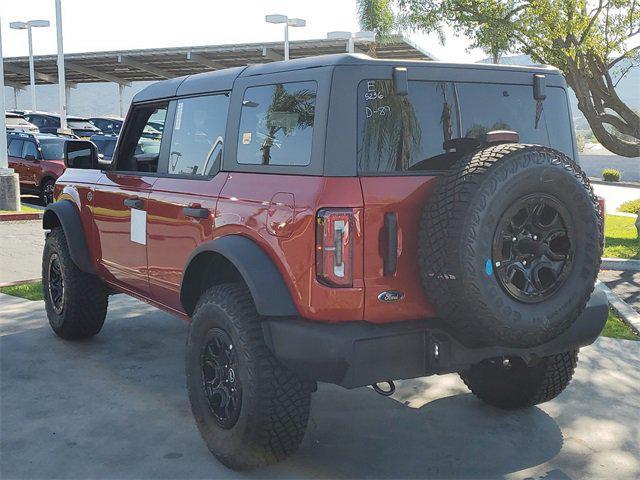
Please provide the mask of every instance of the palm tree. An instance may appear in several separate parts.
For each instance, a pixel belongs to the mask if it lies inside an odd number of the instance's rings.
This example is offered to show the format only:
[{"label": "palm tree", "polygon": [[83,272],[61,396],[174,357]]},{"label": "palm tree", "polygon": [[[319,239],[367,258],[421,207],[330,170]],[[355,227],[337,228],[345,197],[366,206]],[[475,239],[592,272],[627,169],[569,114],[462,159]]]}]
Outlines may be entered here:
[{"label": "palm tree", "polygon": [[275,142],[275,136],[279,131],[283,130],[286,135],[291,135],[295,129],[302,129],[313,126],[315,110],[315,103],[316,93],[314,90],[304,89],[288,92],[282,84],[276,84],[270,105],[267,111],[267,122],[268,132],[265,136],[263,143],[260,149],[262,152],[262,164],[265,165],[269,164],[271,157],[271,149]]}]

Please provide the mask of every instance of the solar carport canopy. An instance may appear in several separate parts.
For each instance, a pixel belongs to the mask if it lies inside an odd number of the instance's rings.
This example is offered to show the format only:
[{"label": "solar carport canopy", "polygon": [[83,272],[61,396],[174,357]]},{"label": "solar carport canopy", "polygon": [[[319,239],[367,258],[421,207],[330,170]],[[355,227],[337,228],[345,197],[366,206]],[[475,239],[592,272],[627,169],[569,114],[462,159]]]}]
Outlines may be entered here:
[{"label": "solar carport canopy", "polygon": [[[211,46],[183,47],[135,50],[65,54],[65,70],[67,86],[72,86],[79,83],[110,82],[127,85],[134,81],[152,81],[190,75],[207,71],[223,69],[231,67],[272,62],[284,59],[282,42]],[[383,43],[371,44],[355,39],[355,53],[366,53],[374,50],[377,58],[394,59],[434,60],[431,55],[418,47],[402,36],[395,36]],[[290,42],[290,58],[293,59],[327,54],[344,53],[347,46],[345,40],[322,39]],[[29,84],[28,56],[4,58],[5,85],[21,88]],[[57,83],[57,57],[53,55],[35,56],[36,84]]]}]

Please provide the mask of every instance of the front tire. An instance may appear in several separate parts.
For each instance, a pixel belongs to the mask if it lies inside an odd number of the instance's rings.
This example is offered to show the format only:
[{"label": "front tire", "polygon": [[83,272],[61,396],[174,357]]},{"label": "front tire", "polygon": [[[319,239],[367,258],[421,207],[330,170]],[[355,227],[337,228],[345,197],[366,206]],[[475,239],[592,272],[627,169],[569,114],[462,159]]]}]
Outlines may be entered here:
[{"label": "front tire", "polygon": [[80,339],[92,337],[101,331],[106,316],[108,301],[108,290],[98,277],[81,271],[71,259],[65,235],[61,227],[56,227],[48,234],[45,243],[43,254],[42,272],[43,292],[48,320],[53,331],[60,337],[66,339]]},{"label": "front tire", "polygon": [[278,462],[296,451],[304,436],[310,409],[310,387],[279,363],[265,345],[260,320],[249,291],[242,284],[225,284],[212,287],[201,296],[193,315],[186,348],[186,371],[188,394],[196,424],[210,451],[226,466],[238,470],[254,468]]},{"label": "front tire", "polygon": [[569,384],[577,364],[578,356],[578,349],[542,358],[536,365],[527,366],[521,358],[511,358],[487,360],[472,366],[469,370],[460,373],[460,376],[471,392],[486,403],[502,409],[521,409],[549,401],[558,396]]}]

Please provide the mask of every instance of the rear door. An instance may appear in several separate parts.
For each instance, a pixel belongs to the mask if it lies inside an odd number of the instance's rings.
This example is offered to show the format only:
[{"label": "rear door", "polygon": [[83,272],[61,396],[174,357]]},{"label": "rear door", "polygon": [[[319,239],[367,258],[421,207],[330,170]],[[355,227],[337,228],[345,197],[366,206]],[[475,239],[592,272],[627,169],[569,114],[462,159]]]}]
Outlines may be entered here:
[{"label": "rear door", "polygon": [[391,80],[371,78],[361,81],[358,87],[358,167],[364,199],[365,257],[364,268],[365,292],[365,318],[369,321],[407,320],[428,317],[434,313],[422,290],[418,261],[418,239],[421,214],[441,170],[449,166],[453,158],[443,147],[443,143],[459,136],[455,89],[449,82],[411,81],[408,96],[396,95]]},{"label": "rear door", "polygon": [[141,138],[142,131],[150,119],[163,122],[166,118],[168,104],[166,102],[135,106],[132,111],[128,125],[116,157],[113,169],[105,172],[96,185],[94,204],[94,217],[100,254],[99,261],[107,278],[132,292],[144,295],[149,295],[147,263],[147,214],[149,194],[157,178],[157,168],[159,160],[165,153],[162,149],[165,139],[160,139],[150,142]]},{"label": "rear door", "polygon": [[179,296],[182,274],[188,259],[197,246],[212,238],[218,197],[227,177],[226,173],[220,172],[229,102],[228,92],[180,99],[171,102],[172,122],[168,122],[163,130],[165,136],[170,137],[169,156],[160,166],[161,175],[154,184],[149,200],[148,213],[148,264],[150,291],[153,298],[174,309],[181,310]]},{"label": "rear door", "polygon": [[34,140],[25,140],[24,142],[22,155],[25,172],[25,179],[29,186],[34,188],[39,186],[39,182],[41,174],[41,156]]},{"label": "rear door", "polygon": [[21,138],[10,138],[8,146],[8,159],[9,167],[14,169],[19,176],[19,181],[21,185],[27,186],[28,177],[26,167],[23,161],[22,153],[24,142]]}]

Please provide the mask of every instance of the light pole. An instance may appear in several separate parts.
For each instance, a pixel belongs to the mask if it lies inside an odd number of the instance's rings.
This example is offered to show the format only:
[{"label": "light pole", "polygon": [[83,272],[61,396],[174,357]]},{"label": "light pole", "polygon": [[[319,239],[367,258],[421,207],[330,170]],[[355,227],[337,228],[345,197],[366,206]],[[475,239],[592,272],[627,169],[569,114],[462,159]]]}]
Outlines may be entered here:
[{"label": "light pole", "polygon": [[32,28],[43,27],[49,27],[51,23],[47,20],[30,20],[26,22],[10,22],[10,28],[22,30],[26,29],[28,33],[29,66],[30,74],[31,98],[32,110],[36,110],[35,74],[33,54]]},{"label": "light pole", "polygon": [[332,39],[347,40],[347,47],[346,49],[347,53],[355,53],[355,40],[358,40],[364,43],[371,43],[375,42],[375,32],[369,31],[362,31],[354,33],[346,31],[333,31],[327,33],[327,38]]},{"label": "light pole", "polygon": [[61,0],[55,0],[56,12],[57,51],[58,80],[60,119],[60,133],[71,133],[67,131],[67,104],[65,86],[64,56],[63,49],[62,18]]},{"label": "light pole", "polygon": [[0,123],[0,210],[20,211],[20,205],[19,182],[18,176],[14,171],[8,167],[7,142],[6,126],[5,107],[5,94],[3,62],[1,30],[1,17],[0,19],[0,110],[2,117]]},{"label": "light pole", "polygon": [[265,16],[265,20],[267,23],[280,24],[284,23],[285,27],[284,30],[284,60],[287,61],[289,60],[289,40],[288,27],[306,27],[306,20],[298,18],[289,18],[285,15],[275,14]]}]

